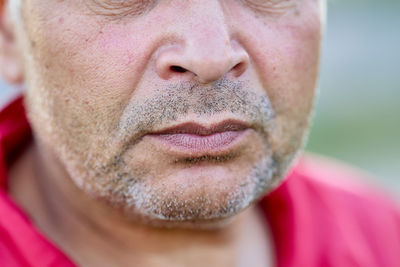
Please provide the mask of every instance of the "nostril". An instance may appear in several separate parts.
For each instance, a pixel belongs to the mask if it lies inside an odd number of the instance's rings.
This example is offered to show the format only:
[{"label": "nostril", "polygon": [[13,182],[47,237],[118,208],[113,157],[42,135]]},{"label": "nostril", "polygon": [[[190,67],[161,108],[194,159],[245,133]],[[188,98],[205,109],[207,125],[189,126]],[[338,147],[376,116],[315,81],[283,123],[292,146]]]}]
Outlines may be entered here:
[{"label": "nostril", "polygon": [[235,65],[232,69],[236,70],[234,69],[240,69],[242,67],[243,63],[239,63]]},{"label": "nostril", "polygon": [[239,76],[245,71],[246,67],[247,64],[243,62],[241,62],[237,64],[232,68],[233,71],[235,76]]},{"label": "nostril", "polygon": [[179,66],[171,66],[170,69],[171,71],[181,73],[185,73],[187,70],[186,69]]}]

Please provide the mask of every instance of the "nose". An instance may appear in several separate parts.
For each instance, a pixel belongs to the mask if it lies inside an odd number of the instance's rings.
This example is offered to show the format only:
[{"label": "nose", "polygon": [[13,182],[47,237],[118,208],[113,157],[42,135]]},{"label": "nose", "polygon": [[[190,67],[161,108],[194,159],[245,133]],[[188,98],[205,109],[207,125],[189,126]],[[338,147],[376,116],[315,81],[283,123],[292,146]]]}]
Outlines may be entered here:
[{"label": "nose", "polygon": [[158,52],[156,59],[156,67],[158,75],[164,80],[177,79],[184,79],[188,80],[193,79],[200,83],[206,84],[216,81],[225,76],[230,76],[234,78],[241,76],[247,68],[249,63],[249,55],[239,42],[233,38],[224,18],[223,11],[220,9],[216,11],[215,10],[206,16],[197,15],[191,16],[179,34],[181,36],[180,41],[161,48]]}]

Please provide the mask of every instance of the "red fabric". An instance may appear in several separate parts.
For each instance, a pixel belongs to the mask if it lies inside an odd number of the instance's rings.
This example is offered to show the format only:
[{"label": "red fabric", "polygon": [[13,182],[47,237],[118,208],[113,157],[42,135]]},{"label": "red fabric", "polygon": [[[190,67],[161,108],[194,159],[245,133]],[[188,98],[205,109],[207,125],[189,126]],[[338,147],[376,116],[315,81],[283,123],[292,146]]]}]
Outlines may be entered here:
[{"label": "red fabric", "polygon": [[7,172],[8,168],[18,154],[29,144],[31,137],[31,131],[26,117],[22,99],[18,98],[6,107],[0,113],[0,267],[71,267],[75,266],[72,262],[38,231],[23,212],[7,195]]},{"label": "red fabric", "polygon": [[361,183],[353,182],[362,179],[358,173],[327,161],[306,157],[301,159],[284,184],[261,201],[262,206],[273,231],[279,267],[297,266],[340,267],[400,267],[400,212],[397,206],[385,196],[377,193]]},{"label": "red fabric", "polygon": [[[400,267],[400,214],[395,205],[385,197],[360,184],[353,182],[360,175],[338,165],[316,158],[303,157],[280,187],[260,201],[260,206],[264,211],[274,239],[278,267]],[[7,170],[13,160],[24,148],[31,138],[30,128],[25,115],[22,99],[17,99],[0,113],[0,267],[30,266],[35,267],[69,267],[76,266],[53,244],[40,233],[21,210],[7,195]]]}]

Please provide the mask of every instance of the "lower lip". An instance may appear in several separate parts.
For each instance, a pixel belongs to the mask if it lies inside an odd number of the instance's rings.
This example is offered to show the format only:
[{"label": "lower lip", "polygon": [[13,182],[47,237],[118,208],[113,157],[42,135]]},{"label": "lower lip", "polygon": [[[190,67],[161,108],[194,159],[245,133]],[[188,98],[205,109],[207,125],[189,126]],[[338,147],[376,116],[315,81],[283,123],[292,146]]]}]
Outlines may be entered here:
[{"label": "lower lip", "polygon": [[240,131],[228,131],[215,133],[211,135],[203,136],[191,134],[169,134],[151,135],[149,136],[154,137],[166,144],[179,150],[188,151],[192,153],[201,152],[214,152],[224,150],[231,148],[234,144],[238,142],[241,137],[245,134],[246,130]]}]

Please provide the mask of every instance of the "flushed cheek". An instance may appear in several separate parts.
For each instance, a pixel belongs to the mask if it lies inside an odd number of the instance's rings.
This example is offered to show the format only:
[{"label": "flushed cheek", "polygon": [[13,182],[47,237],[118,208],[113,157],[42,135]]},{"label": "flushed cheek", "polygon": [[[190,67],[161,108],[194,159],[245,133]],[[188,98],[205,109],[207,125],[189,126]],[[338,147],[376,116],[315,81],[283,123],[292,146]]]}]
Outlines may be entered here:
[{"label": "flushed cheek", "polygon": [[[36,54],[43,55],[36,58],[36,64],[40,66],[39,78],[41,85],[36,87],[44,87],[56,103],[53,108],[60,110],[71,110],[71,114],[76,114],[73,121],[81,121],[84,125],[92,124],[96,128],[98,123],[110,122],[110,120],[114,122],[118,119],[118,112],[122,112],[123,102],[127,100],[139,79],[140,71],[140,61],[144,61],[139,55],[140,49],[128,49],[134,45],[134,40],[123,40],[123,36],[112,31],[103,33],[99,27],[80,27],[76,25],[73,37],[64,25],[69,25],[66,17],[63,24],[48,24],[43,27],[43,35],[34,37],[40,45],[34,48]],[[78,28],[85,28],[88,30],[80,32]],[[116,116],[111,118],[110,113]]]},{"label": "flushed cheek", "polygon": [[155,34],[148,34],[148,32],[156,33],[157,31],[153,30],[142,23],[123,24],[117,23],[110,23],[100,28],[96,32],[87,34],[91,38],[81,47],[85,48],[80,52],[80,57],[69,63],[74,66],[75,70],[80,70],[76,75],[80,76],[76,81],[80,82],[78,93],[81,94],[86,91],[88,95],[89,101],[102,105],[100,106],[117,104],[123,108],[137,92],[136,92],[145,78],[150,78],[144,75],[145,70],[151,69],[152,60],[151,58],[160,38]]},{"label": "flushed cheek", "polygon": [[[260,81],[270,97],[275,110],[278,114],[289,112],[295,107],[300,108],[306,111],[312,102],[316,79],[319,56],[319,48],[321,35],[320,30],[320,16],[316,3],[309,4],[305,1],[299,7],[299,12],[277,18],[261,17],[257,17],[253,19],[248,19],[250,14],[238,14],[240,22],[240,26],[247,30],[247,34],[242,37],[242,43],[244,43],[254,64],[253,65],[258,74]],[[302,101],[298,101],[300,97]]]},{"label": "flushed cheek", "polygon": [[[297,28],[287,27],[288,36],[283,46],[282,61],[285,63],[281,64],[285,67],[280,75],[290,83],[280,88],[278,94],[289,96],[286,100],[288,100],[289,107],[300,99],[309,104],[308,100],[312,100],[314,92],[318,69],[319,57],[320,36],[319,31],[314,31],[314,29],[303,29],[303,32]],[[278,80],[280,78],[278,73]]]},{"label": "flushed cheek", "polygon": [[[274,49],[267,52],[260,60],[260,64],[270,67],[264,73],[264,81],[269,91],[269,95],[274,106],[277,112],[285,112],[289,109],[293,109],[293,105],[298,105],[303,103],[308,106],[313,95],[317,74],[319,47],[319,39],[318,35],[305,37],[303,33],[300,32],[298,28],[288,27],[278,27],[270,31],[270,40],[274,36],[281,36],[272,42]],[[303,101],[298,101],[300,99]]]},{"label": "flushed cheek", "polygon": [[102,28],[92,42],[89,50],[95,54],[107,58],[108,56],[112,57],[109,59],[113,60],[115,65],[128,68],[130,68],[133,62],[140,63],[141,59],[141,53],[145,47],[143,44],[145,41],[144,37],[140,33],[134,32],[127,30],[125,25],[124,29],[119,25],[107,25]]},{"label": "flushed cheek", "polygon": [[[277,115],[276,131],[272,137],[274,144],[282,151],[290,152],[295,150],[301,145],[305,129],[308,127],[310,113],[313,106],[318,68],[319,56],[320,32],[318,26],[312,27],[286,25],[274,27],[270,34],[277,36],[282,36],[276,44],[276,51],[275,60],[271,64],[271,73],[267,72],[265,77],[266,87],[273,106]],[[267,63],[270,62],[268,56],[262,59]],[[270,58],[275,58],[271,53]]]},{"label": "flushed cheek", "polygon": [[320,35],[320,25],[319,14],[303,11],[301,17],[292,17],[274,22],[267,23],[260,19],[244,22],[252,34],[247,35],[247,47],[259,78],[270,99],[276,115],[274,131],[270,133],[274,151],[278,151],[282,156],[291,155],[300,147],[308,122],[314,98],[319,57]]}]

